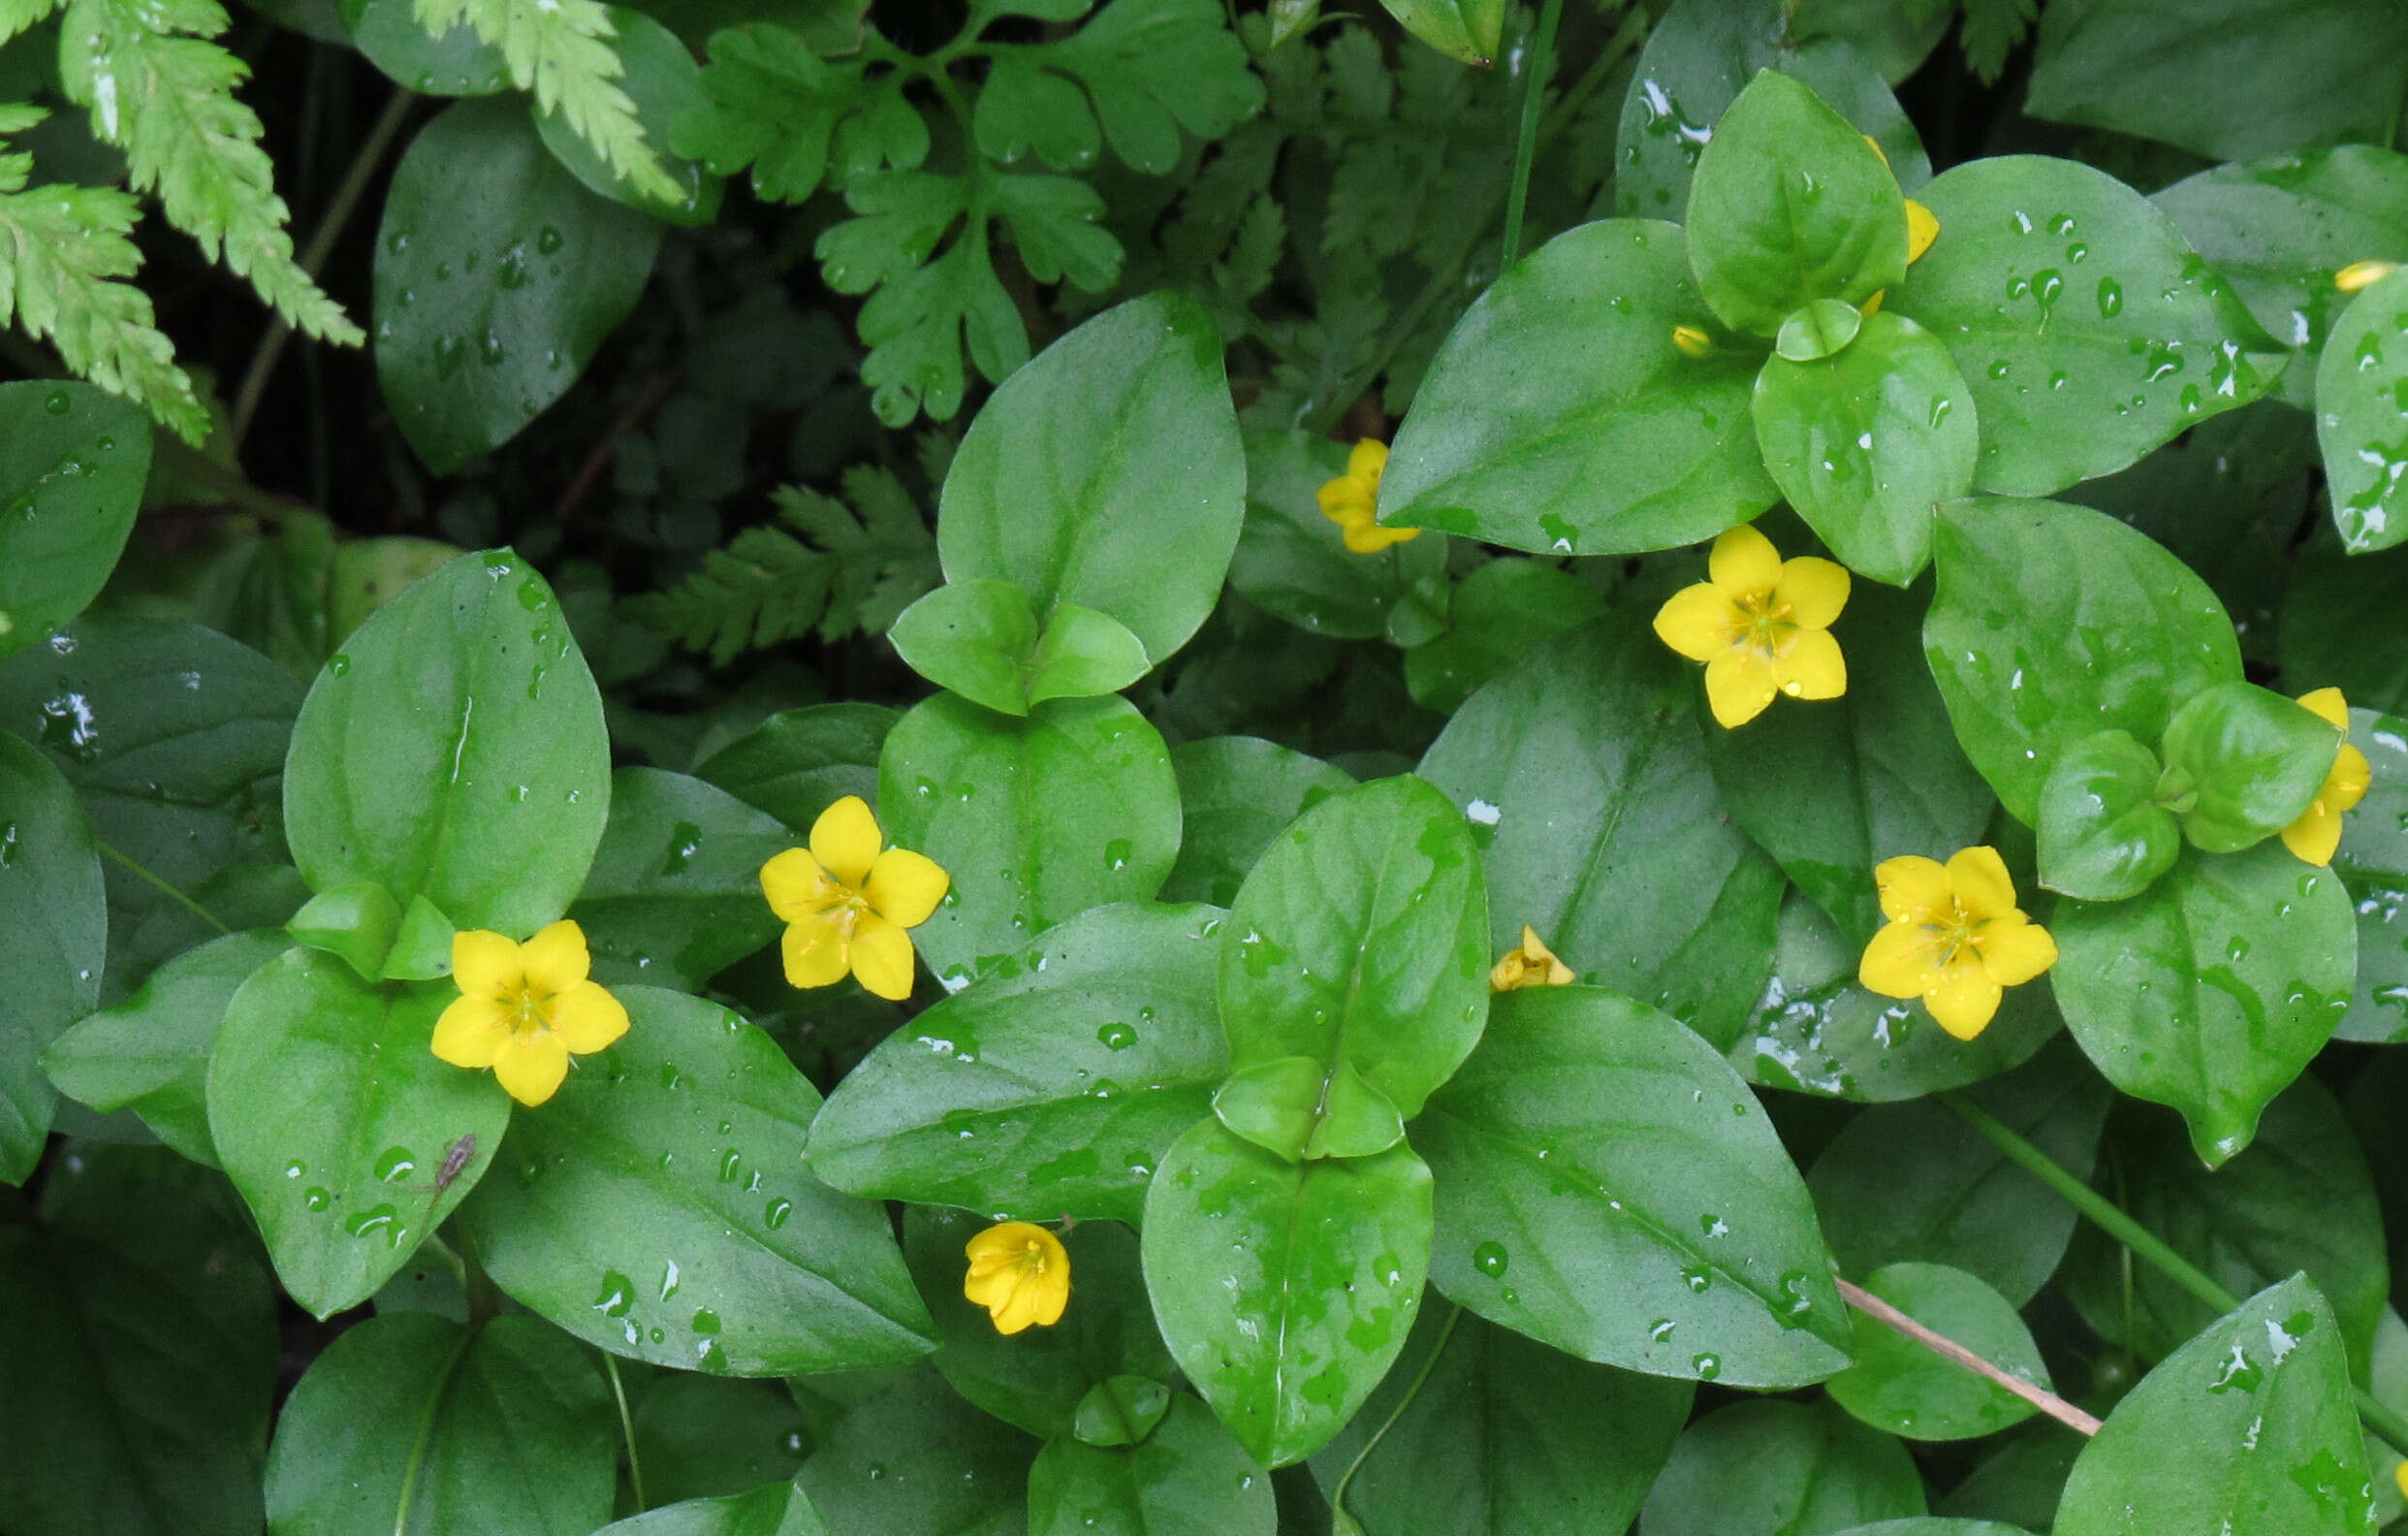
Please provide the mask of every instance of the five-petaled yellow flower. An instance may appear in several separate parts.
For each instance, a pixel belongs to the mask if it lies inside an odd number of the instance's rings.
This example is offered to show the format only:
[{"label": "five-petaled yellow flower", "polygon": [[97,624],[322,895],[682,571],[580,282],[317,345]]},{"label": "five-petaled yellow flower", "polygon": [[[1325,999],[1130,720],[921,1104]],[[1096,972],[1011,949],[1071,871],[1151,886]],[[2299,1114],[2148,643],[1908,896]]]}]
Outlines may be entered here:
[{"label": "five-petaled yellow flower", "polygon": [[906,931],[928,920],[949,888],[948,874],[925,855],[898,848],[884,848],[879,823],[859,796],[845,796],[825,810],[811,827],[808,848],[790,848],[771,858],[759,872],[763,892],[775,914],[789,925],[781,944],[786,979],[799,989],[833,985],[850,971],[871,993],[898,1002],[910,996],[916,952]]},{"label": "five-petaled yellow flower", "polygon": [[434,1055],[451,1065],[473,1070],[491,1068],[499,1083],[518,1102],[532,1106],[547,1103],[567,1076],[570,1055],[591,1054],[607,1047],[629,1030],[628,1011],[606,988],[588,978],[589,953],[582,928],[564,918],[542,929],[523,944],[491,930],[457,932],[452,946],[453,977],[461,994],[439,1017],[430,1044]]},{"label": "five-petaled yellow flower", "polygon": [[968,1268],[964,1287],[965,1297],[988,1310],[995,1328],[1003,1335],[1017,1334],[1032,1325],[1052,1326],[1063,1315],[1070,1290],[1070,1264],[1065,1248],[1053,1232],[1027,1222],[1006,1222],[988,1228],[972,1237],[966,1247]]},{"label": "five-petaled yellow flower", "polygon": [[1520,944],[1502,957],[1491,971],[1492,991],[1508,991],[1534,987],[1568,985],[1577,979],[1576,974],[1550,950],[1531,925],[1524,924]]},{"label": "five-petaled yellow flower", "polygon": [[1850,573],[1835,562],[1808,556],[1783,560],[1768,539],[1748,525],[1718,535],[1709,558],[1709,581],[1677,592],[1658,612],[1653,627],[1667,646],[1687,658],[1706,662],[1706,688],[1714,719],[1726,728],[1735,728],[1758,716],[1778,693],[1813,700],[1838,697],[1846,691],[1846,670],[1842,652],[1827,628],[1839,616],[1850,594]]},{"label": "five-petaled yellow flower", "polygon": [[1315,496],[1324,515],[1341,528],[1347,549],[1356,554],[1373,554],[1418,536],[1418,528],[1381,527],[1375,522],[1376,503],[1389,448],[1376,439],[1359,440],[1350,451],[1346,473],[1323,484]]},{"label": "five-petaled yellow flower", "polygon": [[1944,864],[1912,854],[1884,860],[1875,871],[1881,906],[1889,920],[1874,937],[1861,957],[1858,978],[1870,991],[1898,999],[1921,998],[1934,1018],[1951,1037],[1970,1041],[1988,1025],[2007,987],[2031,980],[2052,966],[2058,954],[2050,935],[2016,907],[2012,881],[1999,854],[1987,846],[1962,849]]},{"label": "five-petaled yellow flower", "polygon": [[[2311,864],[2329,866],[2337,848],[2343,827],[2343,815],[2361,800],[2371,784],[2371,765],[2361,751],[2344,739],[2339,745],[2328,777],[2306,812],[2281,832],[2283,843],[2295,855]],[[2300,696],[2297,702],[2319,718],[2347,732],[2349,720],[2346,701],[2340,688],[2328,687]]]}]

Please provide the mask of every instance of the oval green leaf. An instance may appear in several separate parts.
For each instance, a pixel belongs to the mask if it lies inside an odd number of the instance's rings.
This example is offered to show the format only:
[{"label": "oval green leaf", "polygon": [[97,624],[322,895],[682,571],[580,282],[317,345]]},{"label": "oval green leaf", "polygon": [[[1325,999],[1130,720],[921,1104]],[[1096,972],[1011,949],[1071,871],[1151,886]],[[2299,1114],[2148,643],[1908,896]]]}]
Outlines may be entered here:
[{"label": "oval green leaf", "polygon": [[2408,416],[2401,405],[2408,393],[2408,272],[2394,272],[2357,296],[2334,323],[2317,368],[2316,418],[2334,522],[2348,550],[2360,554],[2390,548],[2408,536]]},{"label": "oval green leaf", "polygon": [[1170,750],[1183,809],[1183,838],[1178,860],[1161,893],[1167,901],[1211,901],[1224,906],[1233,901],[1247,875],[1280,831],[1328,796],[1350,787],[1354,782],[1344,770],[1257,737],[1228,736],[1182,742]]},{"label": "oval green leaf", "polygon": [[2365,799],[2345,819],[2342,841],[2332,862],[2358,916],[2359,958],[2350,1009],[2335,1032],[2337,1038],[2375,1042],[2393,1041],[2408,1034],[2408,721],[2367,710],[2352,709],[2350,739],[2368,758],[2373,777]]},{"label": "oval green leaf", "polygon": [[2274,835],[2304,814],[2331,772],[2342,736],[2321,718],[2288,698],[2247,682],[2231,682],[2208,688],[2183,701],[2168,723],[2162,749],[2167,770],[2197,801],[2182,813],[2182,832],[2191,845],[2210,852],[2234,852]]},{"label": "oval green leaf", "polygon": [[42,753],[16,737],[0,733],[0,906],[13,915],[0,928],[0,994],[9,1000],[0,1012],[0,1184],[20,1184],[42,1156],[56,1105],[56,1093],[39,1065],[45,1049],[98,1003],[107,946],[108,914],[99,857],[75,790]]},{"label": "oval green leaf", "polygon": [[2139,895],[2172,866],[2182,849],[2183,823],[2158,798],[2163,768],[2155,754],[2125,731],[2109,729],[2066,746],[2044,782],[2038,799],[2037,840],[2039,878],[2044,887],[2087,901],[2123,901]]},{"label": "oval green leaf", "polygon": [[[2031,1417],[2038,1409],[2020,1397],[1869,1317],[1856,1322],[1853,1364],[1824,1384],[1832,1398],[1857,1420],[1889,1433],[1920,1441],[1971,1439],[1995,1432]],[[1941,1264],[1900,1262],[1865,1276],[1864,1289],[1919,1324],[2023,1381],[2045,1390],[2052,1384],[2038,1347],[2013,1305],[1975,1275]]]},{"label": "oval green leaf", "polygon": [[726,790],[806,835],[822,811],[848,794],[875,802],[880,750],[900,712],[885,706],[848,701],[781,711],[713,752],[694,770],[696,776]]},{"label": "oval green leaf", "polygon": [[680,195],[672,203],[621,176],[568,121],[566,114],[536,100],[528,102],[528,111],[546,148],[591,192],[677,226],[709,226],[717,217],[724,181],[699,162],[667,152],[673,123],[681,115],[711,106],[694,54],[665,25],[637,10],[613,5],[609,10],[612,48],[618,62],[617,86],[633,106],[645,149]]},{"label": "oval green leaf", "polygon": [[1923,1488],[1912,1458],[1896,1439],[1858,1424],[1831,1404],[1755,1400],[1727,1405],[1698,1420],[1683,1434],[1642,1512],[1638,1536],[1781,1536],[1784,1532],[1835,1531],[1873,1521],[1920,1516],[1926,1508]]},{"label": "oval green leaf", "polygon": [[100,592],[118,560],[142,504],[151,450],[151,429],[140,409],[92,386],[79,382],[30,380],[0,385],[0,657],[42,642],[51,630],[76,617]]},{"label": "oval green leaf", "polygon": [[801,840],[780,822],[702,780],[656,769],[634,767],[613,774],[608,821],[580,894],[568,912],[586,930],[596,979],[608,984],[641,982],[698,991],[710,977],[775,940],[780,926],[763,897],[758,872],[769,859]]},{"label": "oval green leaf", "polygon": [[1029,1536],[1174,1536],[1210,1531],[1215,1536],[1274,1536],[1280,1520],[1270,1479],[1200,1400],[1182,1392],[1173,1397],[1167,1415],[1144,1441],[1129,1447],[1100,1448],[1060,1435],[1038,1455],[1029,1477]]}]

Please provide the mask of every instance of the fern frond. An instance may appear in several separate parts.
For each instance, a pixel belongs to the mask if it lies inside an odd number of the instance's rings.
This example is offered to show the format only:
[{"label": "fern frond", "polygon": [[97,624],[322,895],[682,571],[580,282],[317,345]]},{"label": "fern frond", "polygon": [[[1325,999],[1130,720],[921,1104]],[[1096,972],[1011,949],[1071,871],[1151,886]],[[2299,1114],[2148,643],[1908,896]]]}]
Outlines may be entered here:
[{"label": "fern frond", "polygon": [[674,206],[682,203],[686,195],[647,147],[634,104],[617,83],[625,68],[612,43],[617,33],[606,7],[597,0],[415,0],[414,15],[422,27],[436,38],[463,22],[503,54],[517,88],[533,91],[541,111],[559,112],[571,130],[587,143],[618,176],[646,195]]},{"label": "fern frond", "polygon": [[46,19],[58,9],[63,0],[0,0],[0,44],[4,44]]},{"label": "fern frond", "polygon": [[168,220],[197,240],[206,254],[251,283],[260,296],[298,330],[324,339],[358,345],[364,334],[294,261],[287,207],[274,190],[272,165],[258,144],[263,128],[258,116],[231,92],[249,73],[246,65],[209,40],[228,28],[227,14],[212,0],[68,0],[60,55],[62,82],[70,99],[88,111],[97,136],[125,151],[135,191],[156,190]]},{"label": "fern frond", "polygon": [[[23,152],[0,152],[0,325],[14,321],[31,336],[49,338],[71,370],[143,406],[196,447],[206,438],[210,423],[185,373],[175,365],[170,340],[154,328],[150,299],[125,279],[137,271],[142,257],[128,236],[139,214],[135,198],[117,189],[56,184],[27,189],[33,157]],[[22,132],[44,114],[28,107],[0,108],[0,134]]]}]

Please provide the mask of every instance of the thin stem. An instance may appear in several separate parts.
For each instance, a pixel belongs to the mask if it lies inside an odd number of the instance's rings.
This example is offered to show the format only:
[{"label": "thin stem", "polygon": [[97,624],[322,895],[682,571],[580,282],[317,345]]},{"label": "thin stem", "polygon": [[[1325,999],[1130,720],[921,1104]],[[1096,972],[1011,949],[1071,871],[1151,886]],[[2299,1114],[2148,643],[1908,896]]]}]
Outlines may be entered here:
[{"label": "thin stem", "polygon": [[106,842],[95,837],[94,844],[100,852],[199,917],[222,935],[233,932],[229,927],[188,894]]},{"label": "thin stem", "polygon": [[[367,190],[368,185],[418,99],[413,91],[397,87],[355,154],[297,264],[302,271],[315,277]],[[274,321],[256,346],[230,411],[229,441],[238,450],[255,417],[273,368],[291,335],[291,327],[280,318]]]},{"label": "thin stem", "polygon": [[456,1228],[458,1246],[457,1251],[462,1266],[462,1276],[469,1328],[477,1329],[499,1313],[501,1296],[481,1262],[472,1239],[464,1229]]},{"label": "thin stem", "polygon": [[1330,1501],[1333,1510],[1345,1515],[1345,1496],[1357,1472],[1417,1396],[1442,1356],[1463,1314],[1461,1305],[1453,1305],[1438,1338],[1411,1383],[1387,1417],[1348,1465],[1332,1491]]},{"label": "thin stem", "polygon": [[628,1402],[615,1358],[608,1351],[601,1351],[601,1356],[616,1400],[628,1459],[631,1488],[638,1514],[649,1509]]},{"label": "thin stem", "polygon": [[2101,1421],[2066,1400],[2012,1373],[1913,1319],[1888,1302],[1842,1278],[1836,1281],[1841,1296],[1852,1306],[1936,1354],[1958,1364],[2017,1396],[2085,1436],[2095,1435],[2101,1426]]},{"label": "thin stem", "polygon": [[1552,67],[1554,46],[1564,0],[1543,0],[1538,25],[1531,48],[1525,79],[1515,157],[1505,210],[1500,272],[1510,269],[1520,253],[1529,181],[1535,157],[1541,106],[1547,79]]},{"label": "thin stem", "polygon": [[[2077,1211],[2195,1297],[2221,1315],[2239,1309],[2242,1301],[2028,1140],[1957,1092],[1948,1091],[1934,1096],[2012,1162],[2032,1173],[2075,1207]],[[2362,1389],[2353,1389],[2357,1409],[2364,1426],[2402,1454],[2408,1456],[2408,1421]]]}]

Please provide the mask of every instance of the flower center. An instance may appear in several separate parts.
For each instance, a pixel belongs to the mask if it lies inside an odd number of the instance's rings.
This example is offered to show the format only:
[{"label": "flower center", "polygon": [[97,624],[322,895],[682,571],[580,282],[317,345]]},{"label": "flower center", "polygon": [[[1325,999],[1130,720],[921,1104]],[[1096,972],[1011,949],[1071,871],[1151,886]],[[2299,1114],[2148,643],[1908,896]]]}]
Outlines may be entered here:
[{"label": "flower center", "polygon": [[1961,953],[1980,958],[1980,932],[1984,920],[1971,917],[1952,900],[1946,921],[1928,921],[1923,925],[1938,952],[1940,964],[1944,967],[1955,965]]},{"label": "flower center", "polygon": [[1769,656],[1778,655],[1780,642],[1796,627],[1790,618],[1792,604],[1776,601],[1772,589],[1763,589],[1735,599],[1734,639],[1739,643]]},{"label": "flower center", "polygon": [[1033,1276],[1043,1275],[1046,1267],[1046,1258],[1041,1244],[1033,1238],[1027,1241],[1019,1263],[1025,1273]]},{"label": "flower center", "polygon": [[503,1000],[508,1010],[510,1027],[522,1035],[534,1034],[550,1028],[554,998],[549,994],[540,994],[530,985],[523,984],[513,992],[505,995]]}]

